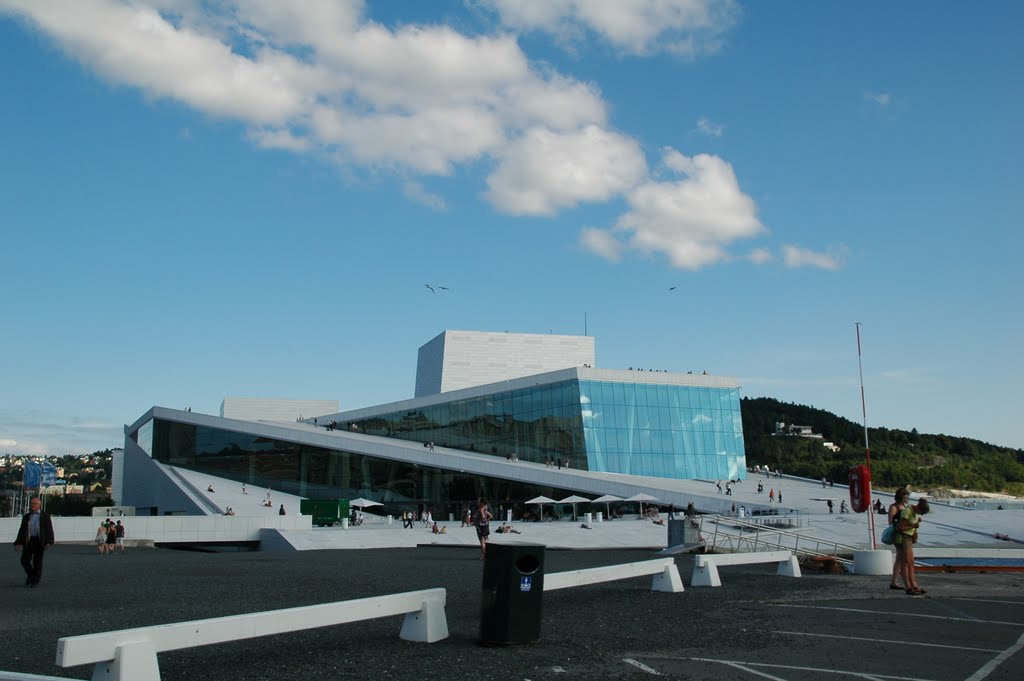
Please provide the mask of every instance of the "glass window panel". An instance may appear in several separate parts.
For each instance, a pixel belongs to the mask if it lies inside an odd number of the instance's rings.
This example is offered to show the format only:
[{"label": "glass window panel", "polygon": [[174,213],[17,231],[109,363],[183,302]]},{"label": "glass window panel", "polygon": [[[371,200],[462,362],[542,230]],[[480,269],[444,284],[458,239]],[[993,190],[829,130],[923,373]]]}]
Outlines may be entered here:
[{"label": "glass window panel", "polygon": [[676,389],[674,396],[680,409],[686,409],[690,407],[690,395],[693,388],[684,387]]},{"label": "glass window panel", "polygon": [[579,398],[581,404],[585,405],[600,401],[600,395],[598,391],[597,383],[590,381],[580,382]]},{"label": "glass window panel", "polygon": [[647,397],[647,405],[650,407],[658,407],[658,399],[657,386],[653,384],[644,385],[644,389]]}]

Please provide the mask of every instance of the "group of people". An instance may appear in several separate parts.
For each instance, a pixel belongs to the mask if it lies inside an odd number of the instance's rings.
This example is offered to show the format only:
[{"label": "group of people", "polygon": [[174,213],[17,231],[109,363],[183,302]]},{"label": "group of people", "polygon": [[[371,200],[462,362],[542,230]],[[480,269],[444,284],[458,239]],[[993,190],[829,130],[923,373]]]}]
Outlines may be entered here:
[{"label": "group of people", "polygon": [[422,526],[431,529],[435,523],[431,511],[427,510],[422,512],[410,511],[403,511],[401,516],[403,528],[413,529],[416,522],[420,522]]},{"label": "group of people", "polygon": [[125,552],[124,542],[126,531],[124,526],[120,520],[115,522],[108,518],[98,526],[94,541],[100,555],[112,555],[119,550],[122,554]]},{"label": "group of people", "polygon": [[557,467],[559,470],[563,468],[568,469],[570,468],[570,463],[568,458],[564,459],[558,458],[558,459],[551,457],[545,457],[545,466],[549,468],[553,467]]},{"label": "group of people", "polygon": [[[896,549],[896,557],[891,577],[889,588],[895,590],[903,589],[907,595],[922,595],[927,592],[917,584],[913,545],[917,542],[922,517],[930,511],[927,498],[920,498],[916,504],[909,504],[909,491],[905,488],[899,488],[895,494],[894,503],[889,506],[887,517],[889,524],[895,526],[893,542]],[[903,587],[899,585],[899,580],[903,581]]]},{"label": "group of people", "polygon": [[[770,504],[775,502],[782,503],[783,498],[781,489],[777,491],[773,488],[769,489],[768,499]],[[765,486],[762,480],[759,480],[756,491],[758,494],[762,494]]]},{"label": "group of people", "polygon": [[[849,513],[849,506],[845,500],[841,500],[840,507],[840,514],[845,514]],[[829,514],[834,514],[834,503],[832,499],[827,499],[826,504]]]},{"label": "group of people", "polygon": [[770,478],[782,478],[782,473],[781,469],[772,470],[769,466],[765,465],[766,466],[755,465],[751,470],[754,474],[763,475]]}]

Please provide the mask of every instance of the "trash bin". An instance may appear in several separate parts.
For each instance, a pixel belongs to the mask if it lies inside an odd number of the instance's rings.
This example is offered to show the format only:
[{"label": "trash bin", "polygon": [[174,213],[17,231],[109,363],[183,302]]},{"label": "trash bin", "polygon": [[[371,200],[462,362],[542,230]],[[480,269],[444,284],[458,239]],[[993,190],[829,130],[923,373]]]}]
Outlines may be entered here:
[{"label": "trash bin", "polygon": [[345,517],[346,518],[342,518],[341,523],[342,528],[344,529],[348,529],[349,525],[349,518]]},{"label": "trash bin", "polygon": [[600,523],[603,522],[603,512],[597,512],[596,515],[596,522]]},{"label": "trash bin", "polygon": [[584,514],[584,523],[588,525],[588,526],[592,524],[593,520],[593,514],[589,512]]},{"label": "trash bin", "polygon": [[386,523],[389,525],[393,524],[393,516],[389,514],[386,518]]},{"label": "trash bin", "polygon": [[482,581],[480,635],[481,644],[506,644],[539,641],[542,609],[545,546],[532,544],[492,544],[488,543]]}]

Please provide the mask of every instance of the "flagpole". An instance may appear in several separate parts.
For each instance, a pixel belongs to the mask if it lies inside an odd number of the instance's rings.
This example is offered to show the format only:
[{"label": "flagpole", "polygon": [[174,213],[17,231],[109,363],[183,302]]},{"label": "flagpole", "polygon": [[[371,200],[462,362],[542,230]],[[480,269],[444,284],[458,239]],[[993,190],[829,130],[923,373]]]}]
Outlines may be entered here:
[{"label": "flagpole", "polygon": [[[862,414],[866,461],[869,479],[869,492],[868,501],[871,501],[873,483],[870,479],[871,469],[870,449],[866,413],[866,405],[862,364],[862,357],[860,333],[861,322],[855,322],[856,331],[858,362],[862,408]],[[868,518],[869,546],[873,551],[877,548],[875,537],[875,525],[874,510],[869,504],[867,512]]]}]

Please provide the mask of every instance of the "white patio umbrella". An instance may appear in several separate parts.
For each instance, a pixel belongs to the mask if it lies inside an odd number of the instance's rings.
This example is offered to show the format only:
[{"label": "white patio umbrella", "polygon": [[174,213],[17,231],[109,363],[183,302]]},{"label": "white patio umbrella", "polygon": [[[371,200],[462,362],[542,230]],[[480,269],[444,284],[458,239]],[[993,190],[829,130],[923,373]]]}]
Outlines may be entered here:
[{"label": "white patio umbrella", "polygon": [[613,501],[622,501],[624,499],[615,495],[607,494],[591,500],[595,503],[600,502],[606,503],[606,516],[610,517],[610,509],[609,504]]},{"label": "white patio umbrella", "polygon": [[573,512],[573,520],[576,520],[576,503],[587,502],[591,501],[590,499],[577,495],[572,495],[558,501],[557,503],[568,503],[572,504]]},{"label": "white patio umbrella", "polygon": [[555,500],[542,495],[529,500],[525,503],[529,504],[533,504],[535,503],[539,505],[540,516],[543,521],[543,504],[548,503],[556,503]]},{"label": "white patio umbrella", "polygon": [[350,507],[364,508],[371,506],[384,506],[381,502],[374,501],[363,498],[357,498],[349,502]]},{"label": "white patio umbrella", "polygon": [[657,498],[647,494],[643,493],[639,493],[628,498],[624,499],[624,501],[636,501],[640,502],[640,515],[643,516],[643,502],[656,502],[659,500]]}]

